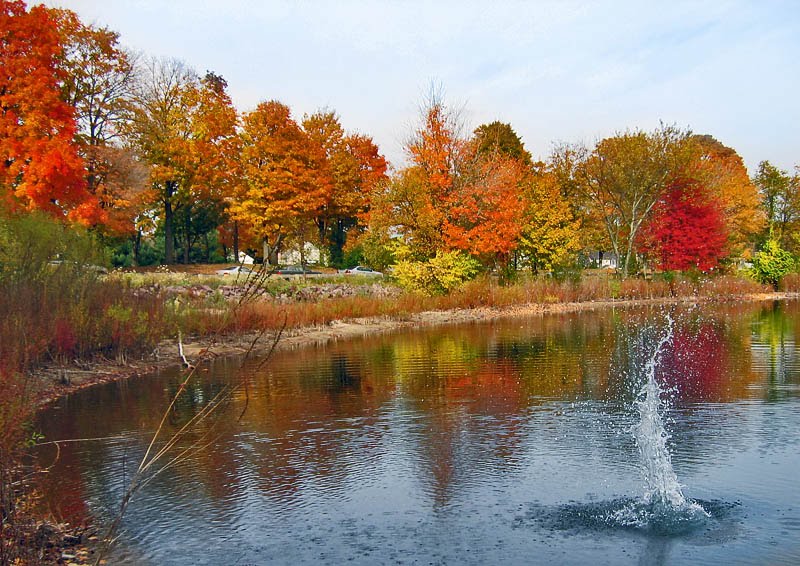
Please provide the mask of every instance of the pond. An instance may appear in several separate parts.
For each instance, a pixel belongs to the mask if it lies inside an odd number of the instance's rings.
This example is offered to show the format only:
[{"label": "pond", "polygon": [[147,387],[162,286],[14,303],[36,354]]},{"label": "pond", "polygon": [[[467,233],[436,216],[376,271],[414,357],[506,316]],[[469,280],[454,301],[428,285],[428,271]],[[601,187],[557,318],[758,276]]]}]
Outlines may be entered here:
[{"label": "pond", "polygon": [[[200,371],[166,421],[166,433],[177,431],[229,384],[240,384],[231,399],[196,426],[164,463],[194,442],[198,444],[140,490],[125,514],[111,564],[481,564],[514,563],[607,564],[800,564],[800,493],[796,476],[800,461],[800,367],[795,342],[800,321],[800,303],[778,302],[691,307],[617,308],[394,333],[318,347],[279,352],[263,366],[259,360],[218,359]],[[55,460],[42,488],[48,509],[65,520],[106,522],[115,514],[124,490],[182,377],[177,370],[77,392],[41,414],[37,426],[48,440],[95,439],[66,443],[39,448],[43,465]]]}]

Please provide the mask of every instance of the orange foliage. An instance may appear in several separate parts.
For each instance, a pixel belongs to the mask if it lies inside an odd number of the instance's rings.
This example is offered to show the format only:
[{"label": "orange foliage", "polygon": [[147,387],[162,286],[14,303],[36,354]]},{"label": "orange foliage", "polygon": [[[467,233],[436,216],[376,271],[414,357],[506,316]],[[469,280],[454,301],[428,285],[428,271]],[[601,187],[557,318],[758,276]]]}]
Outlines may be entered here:
[{"label": "orange foliage", "polygon": [[716,199],[722,211],[728,235],[728,251],[734,256],[749,257],[754,237],[762,231],[765,225],[765,216],[760,206],[761,202],[758,191],[750,179],[741,157],[732,149],[725,146],[710,136],[695,136],[695,140],[699,147],[699,155],[696,167],[698,178],[706,185],[709,195]]},{"label": "orange foliage", "polygon": [[425,172],[432,197],[435,201],[447,194],[452,188],[464,147],[464,143],[457,137],[457,127],[454,116],[450,114],[442,103],[434,101],[428,109],[425,114],[423,127],[417,131],[415,138],[408,144],[406,149],[415,165],[420,167]]},{"label": "orange foliage", "polygon": [[524,166],[516,159],[497,154],[489,158],[479,159],[474,165],[474,173],[468,176],[451,191],[446,200],[446,217],[442,226],[446,245],[476,255],[506,255],[513,251],[517,246],[523,223],[522,219],[524,208],[521,186],[526,174]]},{"label": "orange foliage", "polygon": [[74,108],[78,130],[75,139],[79,153],[85,161],[85,175],[88,192],[96,197],[106,216],[102,229],[113,234],[129,234],[135,232],[134,219],[140,210],[140,202],[147,187],[148,166],[134,158],[133,151],[114,142],[121,133],[122,125],[129,116],[129,97],[132,87],[134,68],[129,56],[119,45],[119,34],[108,29],[85,24],[70,10],[54,9],[50,12],[55,19],[64,44],[64,53],[58,64],[63,69],[62,98]]},{"label": "orange foliage", "polygon": [[0,77],[0,155],[3,164],[0,168],[0,184],[3,202],[12,209],[43,210],[52,214],[86,222],[101,221],[102,212],[88,191],[83,177],[84,165],[73,142],[76,128],[73,109],[61,99],[59,82],[62,73],[56,64],[62,53],[62,41],[50,12],[40,5],[27,11],[23,1],[0,0]]},{"label": "orange foliage", "polygon": [[325,212],[326,220],[338,218],[353,218],[363,215],[368,210],[372,195],[378,183],[386,179],[387,162],[372,139],[367,136],[359,134],[346,135],[336,114],[330,111],[321,111],[305,118],[302,125],[310,140],[321,147],[325,155],[326,161],[325,172],[332,177],[328,180],[333,186]]},{"label": "orange foliage", "polygon": [[[321,147],[311,141],[309,137],[292,118],[288,107],[276,101],[262,102],[255,110],[244,117],[242,161],[244,184],[240,189],[237,200],[231,207],[232,215],[243,224],[248,226],[251,233],[265,243],[272,242],[272,248],[278,247],[287,233],[296,229],[299,224],[311,221],[329,200],[332,188],[331,177],[325,166],[325,156]],[[261,242],[250,242],[255,245]]]}]

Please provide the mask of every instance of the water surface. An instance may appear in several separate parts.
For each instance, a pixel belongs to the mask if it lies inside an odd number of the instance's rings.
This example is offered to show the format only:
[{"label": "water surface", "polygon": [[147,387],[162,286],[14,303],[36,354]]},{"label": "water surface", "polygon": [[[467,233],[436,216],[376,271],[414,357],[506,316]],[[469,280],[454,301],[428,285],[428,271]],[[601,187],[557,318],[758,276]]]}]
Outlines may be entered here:
[{"label": "water surface", "polygon": [[[262,368],[257,360],[219,359],[201,371],[168,419],[167,429],[174,432],[228,384],[245,380],[248,386],[191,435],[209,446],[195,451],[147,485],[129,506],[112,564],[486,564],[511,563],[614,564],[800,564],[800,489],[796,488],[800,453],[800,372],[795,345],[800,306],[791,302],[694,308],[612,309],[398,333],[277,354]],[[63,445],[43,488],[51,511],[69,521],[106,520],[115,512],[124,489],[181,378],[177,370],[138,380],[111,384],[75,393],[41,415],[39,426],[48,440],[102,438]],[[642,369],[670,314],[676,323],[655,372],[669,410],[663,415],[671,464],[686,497],[702,506],[708,518],[686,525],[621,520],[625,512],[641,503],[648,487],[632,430],[641,418],[634,402],[646,376]],[[51,444],[41,448],[44,464],[57,453]]]}]

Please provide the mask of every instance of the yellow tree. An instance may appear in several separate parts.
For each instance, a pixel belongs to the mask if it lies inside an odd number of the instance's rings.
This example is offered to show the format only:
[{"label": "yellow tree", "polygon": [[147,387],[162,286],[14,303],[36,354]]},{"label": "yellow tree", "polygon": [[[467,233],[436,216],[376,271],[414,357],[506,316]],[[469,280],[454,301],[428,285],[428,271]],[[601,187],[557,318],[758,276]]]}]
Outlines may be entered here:
[{"label": "yellow tree", "polygon": [[250,234],[261,241],[265,262],[274,263],[286,237],[313,222],[330,198],[332,186],[323,151],[319,144],[313,143],[309,137],[292,118],[288,107],[277,101],[260,103],[255,110],[245,115],[243,121],[241,161],[243,180],[235,202],[231,207],[232,216],[247,227]]},{"label": "yellow tree", "polygon": [[591,152],[577,148],[575,172],[576,185],[595,215],[601,220],[612,249],[620,260],[622,276],[626,277],[635,263],[637,235],[664,191],[670,179],[684,171],[691,158],[687,140],[690,134],[669,126],[663,126],[653,132],[634,131],[622,133],[599,141]]},{"label": "yellow tree", "polygon": [[182,62],[174,59],[150,59],[145,65],[135,85],[132,101],[132,119],[126,126],[126,135],[144,160],[151,165],[150,186],[146,199],[161,211],[165,238],[165,263],[170,264],[175,263],[175,210],[181,206],[181,190],[184,186],[184,174],[180,166],[182,160],[181,153],[185,141],[191,137],[192,126],[185,106],[187,90],[194,88],[197,79],[195,73]]},{"label": "yellow tree", "polygon": [[728,235],[727,250],[731,256],[749,258],[756,238],[763,230],[766,224],[765,214],[761,208],[761,198],[755,185],[750,179],[743,161],[736,151],[722,144],[711,136],[692,136],[691,140],[696,146],[696,155],[692,173],[705,187],[707,196],[716,201],[722,212],[726,230]]},{"label": "yellow tree", "polygon": [[575,255],[581,248],[581,221],[577,219],[569,202],[561,193],[557,175],[552,171],[540,165],[536,171],[529,176],[523,193],[525,204],[519,250],[524,263],[528,264],[534,272],[549,271],[574,261]]},{"label": "yellow tree", "polygon": [[795,251],[800,247],[800,232],[798,228],[800,224],[800,176],[797,172],[791,177],[787,171],[779,169],[767,161],[761,161],[753,180],[757,186],[763,199],[763,206],[768,224],[769,237],[778,241],[781,247],[788,250]]}]

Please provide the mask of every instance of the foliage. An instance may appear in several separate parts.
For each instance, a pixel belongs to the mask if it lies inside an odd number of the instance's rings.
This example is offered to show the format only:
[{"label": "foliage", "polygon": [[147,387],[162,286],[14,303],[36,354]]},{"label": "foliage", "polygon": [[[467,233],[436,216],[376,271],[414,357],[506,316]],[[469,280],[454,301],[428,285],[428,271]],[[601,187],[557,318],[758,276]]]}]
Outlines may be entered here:
[{"label": "foliage", "polygon": [[313,222],[328,201],[332,188],[331,177],[325,169],[325,155],[322,147],[311,139],[292,118],[288,106],[276,101],[260,103],[255,110],[245,115],[242,136],[242,167],[244,180],[231,208],[231,215],[242,224],[249,226],[252,236],[257,239],[252,245],[264,244],[264,260],[275,263],[284,238]]},{"label": "foliage", "polygon": [[777,168],[767,161],[762,161],[753,180],[762,195],[764,209],[767,219],[770,237],[775,238],[783,249],[800,251],[800,246],[796,236],[800,227],[800,176],[796,175],[792,177],[785,171]]},{"label": "foliage", "polygon": [[696,148],[696,153],[691,171],[687,171],[703,188],[707,199],[715,202],[722,214],[727,240],[725,248],[730,256],[748,258],[752,255],[751,250],[756,239],[765,227],[765,215],[761,207],[761,198],[755,185],[751,182],[741,157],[732,149],[725,146],[710,136],[693,136],[689,139]]},{"label": "foliage", "polygon": [[560,193],[556,177],[552,172],[543,170],[530,177],[523,192],[526,205],[519,249],[523,264],[529,265],[534,272],[549,271],[566,266],[573,262],[575,255],[580,248],[580,223],[575,217],[569,203]]},{"label": "foliage", "polygon": [[475,129],[474,134],[474,139],[476,143],[478,153],[492,155],[501,154],[511,158],[527,166],[532,166],[532,161],[531,154],[525,149],[521,140],[510,124],[495,121],[488,124],[484,124]]},{"label": "foliage", "polygon": [[383,271],[388,267],[396,262],[395,253],[398,246],[398,241],[374,230],[369,230],[363,234],[357,240],[349,241],[345,251],[345,267],[350,267],[360,264],[364,264],[376,270]]},{"label": "foliage", "polygon": [[181,151],[191,134],[191,126],[185,102],[188,92],[196,80],[195,73],[180,61],[167,59],[149,59],[139,77],[132,99],[132,118],[126,126],[126,136],[140,154],[150,165],[150,187],[145,199],[151,207],[163,210],[163,221],[165,232],[165,263],[174,263],[174,211],[182,202],[183,175],[181,169]]},{"label": "foliage", "polygon": [[343,250],[348,233],[369,210],[372,195],[378,185],[386,180],[387,163],[370,137],[358,134],[346,134],[337,115],[332,111],[319,111],[303,119],[302,125],[310,140],[322,148],[325,155],[325,170],[331,177],[332,191],[316,220],[322,242],[329,249],[331,265],[343,265]]},{"label": "foliage", "polygon": [[83,178],[84,164],[73,143],[76,128],[73,108],[61,98],[60,82],[64,72],[57,64],[63,53],[62,39],[50,11],[41,5],[26,11],[24,2],[0,1],[0,126],[0,200],[8,209],[41,210],[52,215],[92,223],[102,216],[96,201],[88,192]]},{"label": "foliage", "polygon": [[654,259],[659,269],[685,271],[693,268],[706,272],[717,267],[720,258],[724,257],[727,238],[723,214],[716,202],[703,194],[702,187],[697,181],[683,179],[672,182],[662,198],[654,207],[651,219],[643,228],[640,239],[640,251]]},{"label": "foliage", "polygon": [[634,131],[620,134],[601,140],[590,153],[582,148],[570,149],[572,153],[574,183],[604,227],[609,244],[620,260],[623,278],[628,275],[635,260],[635,243],[639,231],[660,198],[670,179],[680,174],[687,166],[692,156],[688,142],[689,134],[674,127],[663,125],[653,132]]},{"label": "foliage", "polygon": [[770,238],[759,252],[753,257],[751,273],[758,282],[771,284],[776,290],[779,283],[782,278],[793,270],[795,266],[795,260],[791,253],[783,249],[776,239]]},{"label": "foliage", "polygon": [[58,63],[64,72],[61,83],[62,97],[74,109],[77,126],[75,144],[86,165],[85,178],[88,191],[97,199],[105,215],[100,230],[114,234],[131,234],[134,229],[134,218],[138,210],[140,198],[145,190],[148,172],[146,167],[136,160],[131,149],[123,146],[120,138],[126,122],[130,117],[130,99],[134,82],[136,57],[128,53],[119,46],[119,34],[106,28],[101,28],[81,22],[76,14],[70,10],[52,9],[53,14],[64,43],[64,52]]},{"label": "foliage", "polygon": [[473,258],[463,253],[455,252],[438,252],[435,256],[426,261],[412,261],[406,260],[398,262],[394,267],[393,275],[400,286],[406,289],[430,295],[448,294],[476,276],[480,271],[480,264]]},{"label": "foliage", "polygon": [[444,220],[442,226],[445,248],[465,251],[473,256],[487,258],[493,263],[499,258],[506,258],[517,247],[520,234],[525,203],[522,197],[522,185],[527,172],[519,161],[500,155],[485,157],[478,155],[469,165],[465,165],[458,182],[451,190],[443,203]]}]

